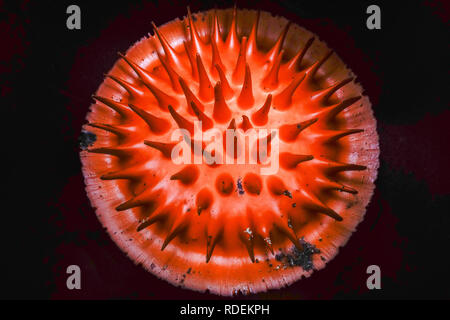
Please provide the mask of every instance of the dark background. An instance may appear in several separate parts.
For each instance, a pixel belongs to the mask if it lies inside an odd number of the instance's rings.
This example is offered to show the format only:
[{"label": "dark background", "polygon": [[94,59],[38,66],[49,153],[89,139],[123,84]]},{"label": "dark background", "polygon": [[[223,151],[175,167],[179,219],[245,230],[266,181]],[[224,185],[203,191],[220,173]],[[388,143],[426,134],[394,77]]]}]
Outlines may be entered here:
[{"label": "dark background", "polygon": [[[219,299],[215,296],[174,287],[136,266],[113,243],[98,221],[85,193],[79,158],[77,140],[93,94],[117,58],[116,51],[123,52],[136,41],[151,31],[150,21],[159,25],[186,14],[187,1],[134,2],[130,1],[0,1],[0,84],[2,128],[3,187],[0,217],[1,250],[0,298],[79,299],[107,298],[146,299]],[[278,1],[238,1],[239,8],[259,8],[285,17],[315,33],[331,47],[357,75],[372,102],[380,138],[380,168],[375,192],[365,218],[347,244],[325,269],[287,288],[241,298],[260,299],[365,299],[450,299],[450,183],[448,77],[449,4],[444,1]],[[65,270],[69,264],[78,264],[82,270],[82,290],[67,291]],[[372,264],[380,265],[382,275],[382,290],[369,291],[366,287],[366,267]],[[66,7],[78,3],[82,12],[82,30],[66,30]],[[382,30],[366,29],[366,7],[378,3],[382,12]],[[189,5],[194,12],[214,7],[227,8],[234,4],[230,1],[191,1]]]}]

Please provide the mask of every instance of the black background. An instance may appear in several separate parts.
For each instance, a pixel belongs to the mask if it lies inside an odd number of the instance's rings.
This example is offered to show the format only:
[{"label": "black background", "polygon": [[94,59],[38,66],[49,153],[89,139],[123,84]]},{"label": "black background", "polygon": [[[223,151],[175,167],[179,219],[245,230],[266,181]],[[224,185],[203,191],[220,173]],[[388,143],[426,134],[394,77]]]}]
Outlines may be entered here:
[{"label": "black background", "polygon": [[[114,244],[98,222],[86,196],[80,166],[77,140],[93,94],[117,58],[117,51],[123,52],[136,41],[150,32],[152,19],[158,25],[185,15],[188,3],[194,12],[214,7],[227,8],[234,4],[230,1],[162,1],[158,2],[130,1],[0,1],[0,32],[1,36],[0,83],[2,125],[3,185],[0,226],[2,248],[0,298],[106,299],[215,299],[219,297],[174,287],[135,266]],[[450,173],[449,140],[450,112],[448,104],[448,5],[443,1],[238,1],[239,8],[257,8],[284,16],[315,33],[331,47],[357,75],[372,102],[380,138],[380,168],[374,196],[368,208],[366,217],[348,243],[325,269],[284,289],[238,298],[257,299],[359,299],[450,298]],[[71,264],[78,264],[83,271],[82,290],[68,291],[65,286],[65,268]],[[369,291],[366,287],[366,267],[372,264],[380,265],[382,273],[382,290]],[[66,7],[78,3],[82,12],[82,30],[71,31],[66,28]],[[377,3],[382,9],[382,30],[366,29],[366,7]]]}]

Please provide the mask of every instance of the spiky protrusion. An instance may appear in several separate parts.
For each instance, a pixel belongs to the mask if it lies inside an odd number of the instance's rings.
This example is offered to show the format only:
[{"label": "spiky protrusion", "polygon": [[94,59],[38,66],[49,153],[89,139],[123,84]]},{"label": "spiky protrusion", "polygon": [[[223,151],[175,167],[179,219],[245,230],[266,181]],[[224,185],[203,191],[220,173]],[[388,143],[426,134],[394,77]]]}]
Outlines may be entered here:
[{"label": "spiky protrusion", "polygon": [[312,160],[314,157],[311,155],[300,155],[287,152],[284,152],[280,154],[280,166],[287,170],[295,169],[299,163],[306,161]]},{"label": "spiky protrusion", "polygon": [[233,89],[231,88],[226,76],[223,70],[224,70],[224,68],[217,64],[215,66],[218,72],[219,77],[223,90],[224,97],[227,99],[231,99],[233,97],[234,93]]},{"label": "spiky protrusion", "polygon": [[[126,251],[142,255],[134,259],[151,263],[149,268],[173,282],[183,280],[191,288],[210,288],[221,294],[229,294],[229,290],[213,281],[223,274],[234,275],[228,279],[236,289],[242,283],[261,284],[254,291],[280,286],[276,274],[289,280],[278,257],[280,251],[310,249],[307,239],[319,247],[318,237],[339,234],[339,238],[329,240],[322,246],[324,254],[332,255],[335,249],[330,243],[341,244],[347,230],[353,230],[366,202],[368,186],[373,180],[373,164],[358,154],[377,149],[377,143],[365,144],[374,130],[357,128],[367,116],[367,101],[361,97],[361,88],[353,82],[355,76],[341,70],[338,76],[331,75],[341,62],[322,44],[314,42],[315,37],[284,20],[276,23],[282,28],[275,32],[265,19],[278,19],[259,12],[238,11],[236,7],[228,11],[214,10],[204,16],[188,13],[186,19],[158,29],[153,22],[154,36],[137,44],[143,50],[129,50],[126,55],[120,54],[120,67],[115,67],[108,75],[107,90],[99,90],[88,125],[99,138],[88,150],[84,163],[89,181],[97,177],[108,186],[102,190],[112,190],[122,195],[108,194],[106,204],[101,201],[101,189],[88,188],[88,192],[106,221],[134,241],[124,245]],[[261,174],[267,160],[272,164],[277,163],[277,172],[267,175]],[[188,132],[178,142],[171,136],[178,127]],[[200,269],[196,276],[181,269],[181,265]],[[234,144],[232,149],[226,150],[226,138],[230,134]],[[261,276],[274,279],[276,284],[259,282]],[[253,139],[251,135],[261,129],[270,129]],[[364,164],[350,163],[350,159],[364,159]],[[320,261],[314,256],[310,262],[317,266]],[[122,241],[122,236],[114,236],[115,241]],[[270,263],[257,263],[266,258]],[[151,47],[153,52],[144,54]]]},{"label": "spiky protrusion", "polygon": [[173,143],[167,143],[152,141],[146,140],[145,139],[144,144],[161,152],[164,157],[170,159],[172,150],[175,146],[177,144]]},{"label": "spiky protrusion", "polygon": [[199,79],[199,90],[198,94],[201,99],[205,101],[210,101],[214,97],[214,93],[212,85],[208,75],[206,71],[201,58],[199,54],[196,55],[196,60],[198,69]]},{"label": "spiky protrusion", "polygon": [[248,64],[246,64],[245,69],[245,73],[244,80],[240,94],[238,98],[237,97],[237,102],[240,108],[243,109],[249,109],[253,106],[255,99],[254,99],[252,83],[251,73],[250,68]]},{"label": "spiky protrusion", "polygon": [[302,131],[317,121],[317,118],[313,119],[304,121],[294,124],[286,124],[281,126],[280,129],[280,138],[285,141],[287,142],[291,142],[295,140],[297,140],[296,139],[300,133]]},{"label": "spiky protrusion", "polygon": [[104,130],[115,134],[119,137],[124,138],[130,135],[131,133],[128,129],[118,126],[116,126],[108,124],[94,123],[90,123],[89,126]]},{"label": "spiky protrusion", "polygon": [[179,77],[179,81],[184,93],[186,100],[187,105],[187,109],[189,113],[194,114],[194,112],[191,108],[193,102],[199,110],[203,111],[205,108],[203,104],[200,101],[192,92],[187,84],[184,79],[180,78]]},{"label": "spiky protrusion", "polygon": [[295,73],[299,67],[306,53],[310,47],[314,40],[314,37],[311,37],[306,43],[304,47],[298,51],[296,55],[289,60],[289,61],[286,65],[286,69],[290,71],[291,73]]},{"label": "spiky protrusion", "polygon": [[270,108],[272,101],[272,96],[270,93],[267,97],[266,101],[262,107],[254,113],[252,115],[252,122],[258,126],[264,126],[268,121],[268,116],[270,109]]},{"label": "spiky protrusion", "polygon": [[179,180],[182,184],[187,185],[193,184],[198,178],[199,174],[199,170],[196,166],[192,165],[189,165],[184,168],[170,177],[170,180]]},{"label": "spiky protrusion", "polygon": [[125,89],[132,98],[136,98],[140,97],[144,95],[144,92],[134,85],[120,78],[113,75],[106,75],[107,78],[109,78],[118,84],[124,89]]},{"label": "spiky protrusion", "polygon": [[205,113],[201,111],[193,101],[191,103],[191,107],[195,115],[197,116],[199,122],[200,121],[201,122],[203,131],[206,131],[214,127],[214,123],[212,119],[208,117]]},{"label": "spiky protrusion", "polygon": [[206,46],[201,39],[198,33],[197,28],[195,24],[189,7],[187,8],[188,14],[188,21],[190,36],[190,41],[192,45],[193,50],[197,53],[204,54],[206,54]]},{"label": "spiky protrusion", "polygon": [[179,127],[179,128],[187,130],[192,136],[194,133],[194,124],[182,116],[177,112],[174,110],[172,106],[169,106],[168,108],[170,113],[172,117]]},{"label": "spiky protrusion", "polygon": [[256,19],[254,21],[250,34],[248,38],[246,49],[246,54],[247,56],[251,56],[255,54],[258,50],[257,39],[257,33],[259,24],[260,16],[260,11],[257,11],[256,15]]},{"label": "spiky protrusion", "polygon": [[219,123],[226,123],[230,120],[231,116],[231,111],[228,106],[225,100],[223,93],[223,89],[220,81],[215,85],[214,90],[214,101],[213,118]]},{"label": "spiky protrusion", "polygon": [[247,47],[247,37],[243,36],[245,37],[242,37],[241,42],[238,58],[232,76],[233,81],[236,83],[242,83],[244,79],[246,64],[246,51],[245,51]]},{"label": "spiky protrusion", "polygon": [[157,117],[151,114],[151,113],[129,103],[129,107],[146,122],[152,132],[158,135],[160,135],[166,133],[170,128],[170,122],[165,119]]},{"label": "spiky protrusion", "polygon": [[274,101],[274,105],[280,110],[285,110],[289,108],[291,106],[292,102],[292,96],[294,95],[295,91],[300,84],[304,79],[306,74],[298,73],[292,81],[285,89],[275,96]]},{"label": "spiky protrusion", "polygon": [[262,83],[264,90],[269,91],[276,89],[278,87],[279,81],[278,76],[279,78],[279,72],[284,51],[282,50],[277,56],[270,67],[270,71],[264,79]]},{"label": "spiky protrusion", "polygon": [[182,67],[182,63],[176,52],[168,42],[164,36],[160,33],[153,21],[152,25],[157,36],[160,42],[169,63],[180,68]]},{"label": "spiky protrusion", "polygon": [[119,114],[125,121],[130,119],[133,118],[133,113],[132,111],[128,109],[128,105],[111,99],[95,95],[91,97],[102,103]]}]

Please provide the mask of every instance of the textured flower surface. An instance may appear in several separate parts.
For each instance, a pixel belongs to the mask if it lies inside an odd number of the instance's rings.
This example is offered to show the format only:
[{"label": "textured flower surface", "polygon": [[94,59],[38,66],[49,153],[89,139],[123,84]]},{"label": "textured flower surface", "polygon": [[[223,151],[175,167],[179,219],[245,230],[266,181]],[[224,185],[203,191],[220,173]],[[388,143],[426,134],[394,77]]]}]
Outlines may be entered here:
[{"label": "textured flower surface", "polygon": [[[362,95],[362,88],[354,82],[354,76],[341,60],[310,32],[280,17],[273,17],[270,13],[235,9],[213,10],[177,19],[158,28],[154,25],[155,34],[139,41],[120,57],[96,93],[84,129],[96,136],[81,154],[87,192],[100,220],[116,243],[136,264],[141,264],[152,273],[176,285],[223,295],[258,292],[285,286],[321,268],[337,254],[339,247],[344,245],[363,217],[374,188],[379,152],[376,124],[368,98]],[[236,132],[231,157],[235,157],[236,163],[202,162],[180,163],[173,160],[173,150],[180,142],[188,145],[192,159],[205,154],[205,136],[214,129],[226,135],[227,129]],[[245,157],[246,133],[261,129],[276,132],[265,137],[267,144],[247,143],[249,150],[257,149],[255,161],[238,161],[239,155]],[[273,174],[261,174],[261,168],[267,166],[260,154],[278,162],[279,167]],[[173,141],[173,132],[179,129],[187,131],[181,141]],[[227,148],[208,149],[214,157]],[[198,129],[204,138],[197,140]]]}]

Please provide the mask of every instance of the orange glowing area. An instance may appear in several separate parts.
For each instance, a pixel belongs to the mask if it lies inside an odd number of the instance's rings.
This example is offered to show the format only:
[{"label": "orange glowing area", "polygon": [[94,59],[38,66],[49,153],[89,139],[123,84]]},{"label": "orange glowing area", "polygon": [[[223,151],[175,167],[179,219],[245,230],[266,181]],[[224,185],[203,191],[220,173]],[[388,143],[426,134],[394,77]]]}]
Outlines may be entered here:
[{"label": "orange glowing area", "polygon": [[177,286],[224,295],[256,293],[286,286],[323,268],[338,252],[363,218],[372,194],[378,167],[379,148],[376,124],[368,97],[363,96],[361,86],[341,59],[312,33],[295,24],[266,12],[233,8],[191,14],[158,27],[153,24],[154,35],[141,39],[120,57],[96,92],[83,129],[97,136],[95,142],[81,153],[87,193],[99,219],[117,245],[135,262],[153,274]]}]

